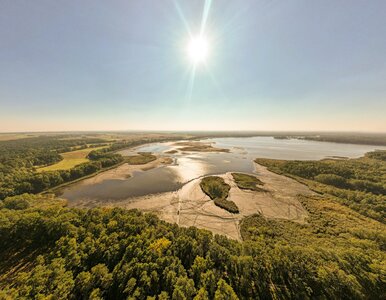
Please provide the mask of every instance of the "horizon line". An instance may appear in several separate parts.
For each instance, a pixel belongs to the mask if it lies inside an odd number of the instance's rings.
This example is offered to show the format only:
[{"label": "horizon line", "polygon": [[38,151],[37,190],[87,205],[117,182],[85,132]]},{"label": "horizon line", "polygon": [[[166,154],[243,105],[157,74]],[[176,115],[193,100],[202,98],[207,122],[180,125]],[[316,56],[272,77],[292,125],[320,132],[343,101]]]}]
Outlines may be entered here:
[{"label": "horizon line", "polygon": [[386,134],[386,131],[369,131],[347,130],[164,130],[142,129],[144,130],[136,129],[123,129],[119,130],[52,130],[22,131],[0,131],[0,134],[18,134],[49,133],[101,133],[105,132],[116,133],[139,133],[143,132],[160,133],[220,133],[285,133],[289,134],[302,133],[336,133],[369,134]]}]

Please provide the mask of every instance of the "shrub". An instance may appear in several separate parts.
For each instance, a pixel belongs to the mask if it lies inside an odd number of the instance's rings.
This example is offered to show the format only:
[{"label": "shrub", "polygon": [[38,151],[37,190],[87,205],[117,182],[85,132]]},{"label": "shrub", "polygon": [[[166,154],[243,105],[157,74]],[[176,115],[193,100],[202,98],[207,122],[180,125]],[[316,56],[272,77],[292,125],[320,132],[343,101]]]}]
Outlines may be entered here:
[{"label": "shrub", "polygon": [[256,185],[263,185],[264,183],[260,180],[254,176],[246,174],[240,173],[232,173],[232,176],[235,182],[240,189],[246,189],[256,191],[263,191],[265,190],[261,188]]},{"label": "shrub", "polygon": [[224,199],[224,200],[228,197],[229,189],[230,191],[230,186],[224,182],[223,178],[216,176],[210,176],[203,178],[200,183],[200,186],[203,192],[209,196],[212,200],[217,199]]},{"label": "shrub", "polygon": [[30,207],[30,202],[22,196],[14,196],[16,197],[12,197],[6,198],[3,202],[3,208],[5,208],[15,210],[21,210],[26,209]]},{"label": "shrub", "polygon": [[316,176],[315,175],[314,180],[324,184],[331,185],[340,188],[348,188],[350,185],[344,177],[338,175],[332,174],[320,174]]},{"label": "shrub", "polygon": [[239,210],[237,206],[234,202],[229,200],[215,198],[214,201],[215,205],[228,211],[232,213],[239,213]]}]

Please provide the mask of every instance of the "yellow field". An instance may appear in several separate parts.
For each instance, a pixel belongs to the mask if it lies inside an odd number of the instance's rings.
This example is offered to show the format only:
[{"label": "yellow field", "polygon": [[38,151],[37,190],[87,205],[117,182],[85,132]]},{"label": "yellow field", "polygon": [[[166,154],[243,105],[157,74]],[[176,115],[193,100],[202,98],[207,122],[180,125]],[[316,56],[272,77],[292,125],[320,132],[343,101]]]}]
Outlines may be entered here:
[{"label": "yellow field", "polygon": [[55,164],[37,169],[38,172],[46,171],[65,170],[73,168],[75,166],[85,162],[88,162],[89,160],[86,156],[93,150],[95,150],[99,149],[104,148],[107,146],[102,146],[104,147],[89,148],[78,150],[73,151],[60,154],[63,158],[63,160]]}]

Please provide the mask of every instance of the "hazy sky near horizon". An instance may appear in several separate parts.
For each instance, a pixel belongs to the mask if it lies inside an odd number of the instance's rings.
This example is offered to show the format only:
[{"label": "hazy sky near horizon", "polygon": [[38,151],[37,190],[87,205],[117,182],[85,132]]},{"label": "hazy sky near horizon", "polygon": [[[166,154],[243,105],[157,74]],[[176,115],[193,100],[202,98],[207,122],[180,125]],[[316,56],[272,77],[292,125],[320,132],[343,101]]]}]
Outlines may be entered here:
[{"label": "hazy sky near horizon", "polygon": [[58,1],[44,0],[27,1],[13,0],[0,0],[0,131],[116,130],[333,130],[386,131],[386,1],[294,0],[285,1],[265,0],[219,0],[207,1],[210,6],[205,32],[210,50],[206,64],[197,66],[194,77],[186,51],[190,33],[195,35],[199,34],[205,1],[142,0],[132,1],[62,0]]}]

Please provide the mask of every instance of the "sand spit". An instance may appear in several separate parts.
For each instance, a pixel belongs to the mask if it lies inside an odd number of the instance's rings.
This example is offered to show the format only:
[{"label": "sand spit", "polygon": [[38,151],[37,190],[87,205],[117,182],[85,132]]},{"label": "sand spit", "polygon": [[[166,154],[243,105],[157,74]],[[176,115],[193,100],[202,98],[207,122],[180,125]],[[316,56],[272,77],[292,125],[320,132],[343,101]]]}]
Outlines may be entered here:
[{"label": "sand spit", "polygon": [[194,179],[186,184],[178,191],[145,196],[134,198],[112,203],[106,203],[106,206],[117,206],[129,209],[137,208],[143,211],[154,212],[163,220],[186,227],[193,226],[209,230],[217,234],[222,234],[237,240],[241,240],[239,225],[240,220],[246,216],[259,213],[268,218],[276,218],[292,220],[298,222],[303,222],[308,214],[297,199],[297,195],[301,194],[306,195],[314,194],[307,187],[292,179],[269,171],[263,166],[256,164],[257,177],[264,182],[264,188],[267,192],[259,192],[239,189],[233,180],[231,173],[219,175],[231,186],[228,199],[234,201],[239,208],[240,214],[232,214],[221,208],[217,207],[209,197],[203,193],[199,185],[201,178]]}]

